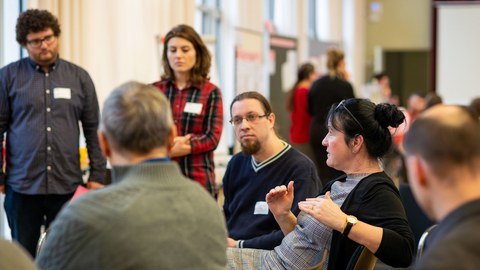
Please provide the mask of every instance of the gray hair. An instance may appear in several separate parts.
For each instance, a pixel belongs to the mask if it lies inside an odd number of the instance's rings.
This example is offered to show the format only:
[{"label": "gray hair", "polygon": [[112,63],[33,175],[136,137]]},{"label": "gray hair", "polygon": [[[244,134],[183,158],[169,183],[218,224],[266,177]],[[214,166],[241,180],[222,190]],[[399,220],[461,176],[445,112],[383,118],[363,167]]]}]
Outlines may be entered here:
[{"label": "gray hair", "polygon": [[169,133],[173,124],[172,115],[169,102],[165,96],[159,89],[154,86],[131,81],[123,84],[114,90],[106,100],[102,112],[102,117],[100,125],[100,130],[104,132],[107,139],[117,150],[125,150],[139,154],[146,154],[155,148],[167,146]]}]

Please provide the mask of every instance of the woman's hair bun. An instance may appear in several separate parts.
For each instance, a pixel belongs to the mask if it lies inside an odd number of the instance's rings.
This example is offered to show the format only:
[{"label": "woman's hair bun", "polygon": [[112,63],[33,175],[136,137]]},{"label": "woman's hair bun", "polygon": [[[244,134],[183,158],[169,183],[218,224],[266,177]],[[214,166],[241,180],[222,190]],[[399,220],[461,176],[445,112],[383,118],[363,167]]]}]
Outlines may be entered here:
[{"label": "woman's hair bun", "polygon": [[398,109],[395,105],[386,103],[380,103],[382,104],[377,104],[375,107],[374,116],[380,125],[381,126],[386,128],[390,126],[391,127],[397,127],[404,122],[405,118],[405,116],[402,111]]}]

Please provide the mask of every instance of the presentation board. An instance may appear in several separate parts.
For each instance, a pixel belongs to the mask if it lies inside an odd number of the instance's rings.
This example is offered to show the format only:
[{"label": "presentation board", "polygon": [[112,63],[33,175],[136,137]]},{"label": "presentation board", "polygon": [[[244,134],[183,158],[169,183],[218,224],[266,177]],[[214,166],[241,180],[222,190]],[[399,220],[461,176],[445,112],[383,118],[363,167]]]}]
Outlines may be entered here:
[{"label": "presentation board", "polygon": [[438,6],[437,29],[436,81],[437,92],[443,99],[444,103],[449,104],[453,104],[468,105],[474,97],[480,96],[480,37],[477,28],[480,23],[480,4],[473,4],[453,5],[445,4]]}]

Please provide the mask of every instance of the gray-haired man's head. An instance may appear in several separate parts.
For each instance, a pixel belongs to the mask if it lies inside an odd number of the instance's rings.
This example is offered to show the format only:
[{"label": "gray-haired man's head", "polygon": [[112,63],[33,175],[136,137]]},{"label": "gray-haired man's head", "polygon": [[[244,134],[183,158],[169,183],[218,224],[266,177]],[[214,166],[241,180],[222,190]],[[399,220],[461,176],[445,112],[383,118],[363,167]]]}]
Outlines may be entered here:
[{"label": "gray-haired man's head", "polygon": [[158,147],[167,147],[170,133],[173,125],[172,115],[169,102],[162,92],[157,87],[136,82],[128,82],[115,89],[105,101],[102,116],[100,127],[100,131],[104,133],[106,138],[114,149],[120,151],[124,150],[138,154],[145,154]]}]

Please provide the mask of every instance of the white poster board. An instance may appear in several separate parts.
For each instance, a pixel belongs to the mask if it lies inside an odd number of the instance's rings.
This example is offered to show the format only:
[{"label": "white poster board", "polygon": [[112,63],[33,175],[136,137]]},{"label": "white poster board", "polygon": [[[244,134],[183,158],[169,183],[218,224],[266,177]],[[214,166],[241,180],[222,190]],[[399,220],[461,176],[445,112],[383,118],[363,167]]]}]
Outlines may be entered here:
[{"label": "white poster board", "polygon": [[446,104],[453,104],[468,105],[474,97],[480,96],[480,35],[477,28],[480,24],[480,4],[466,4],[464,5],[439,5],[437,21],[438,32],[437,41],[436,90]]}]

